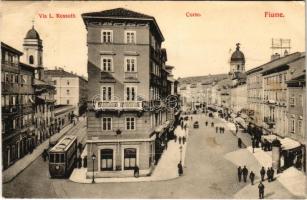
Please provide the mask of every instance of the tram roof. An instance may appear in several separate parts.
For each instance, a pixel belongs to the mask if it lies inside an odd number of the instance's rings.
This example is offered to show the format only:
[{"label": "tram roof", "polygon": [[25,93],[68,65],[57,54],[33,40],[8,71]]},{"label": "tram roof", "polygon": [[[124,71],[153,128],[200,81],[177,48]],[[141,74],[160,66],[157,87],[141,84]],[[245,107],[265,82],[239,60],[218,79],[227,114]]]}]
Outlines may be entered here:
[{"label": "tram roof", "polygon": [[68,136],[64,136],[50,151],[51,153],[55,153],[64,152],[70,147],[74,140],[76,140],[77,137],[72,135],[66,135]]}]

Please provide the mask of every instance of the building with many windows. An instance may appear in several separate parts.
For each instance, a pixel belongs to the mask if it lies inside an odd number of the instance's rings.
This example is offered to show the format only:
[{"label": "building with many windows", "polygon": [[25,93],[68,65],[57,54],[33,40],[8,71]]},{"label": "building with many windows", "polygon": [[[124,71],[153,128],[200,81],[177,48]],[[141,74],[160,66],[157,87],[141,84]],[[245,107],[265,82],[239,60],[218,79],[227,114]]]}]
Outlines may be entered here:
[{"label": "building with many windows", "polygon": [[289,77],[290,76],[288,81],[286,81],[288,93],[288,104],[287,108],[288,130],[286,133],[286,136],[297,141],[302,145],[295,149],[294,149],[286,154],[289,159],[289,163],[285,163],[291,166],[292,163],[298,168],[300,168],[306,171],[306,92],[305,59],[305,55],[302,55],[301,57],[294,61],[288,64],[290,68],[289,73]]},{"label": "building with many windows", "polygon": [[57,68],[53,70],[47,70],[45,71],[45,75],[52,81],[55,87],[56,88],[54,97],[55,99],[55,104],[58,105],[71,105],[75,107],[75,109],[74,114],[78,116],[82,115],[86,112],[87,92],[87,81],[84,77],[76,75],[76,74],[65,71],[63,68]]},{"label": "building with many windows", "polygon": [[[95,176],[101,177],[132,176],[134,167],[139,166],[141,176],[150,174],[153,167],[162,153],[163,131],[171,124],[168,113],[159,99],[165,99],[170,93],[170,82],[166,80],[170,74],[165,64],[167,59],[166,50],[161,48],[164,38],[154,17],[120,8],[105,11],[81,14],[87,30],[88,62],[88,103],[87,121],[88,125],[87,132],[88,176],[92,176],[92,170],[94,169]],[[93,167],[92,155],[97,156]]]},{"label": "building with many windows", "polygon": [[27,154],[27,153],[32,151],[34,147],[34,128],[33,124],[34,112],[33,102],[34,96],[34,91],[32,84],[34,77],[34,69],[33,67],[20,64],[20,57],[23,53],[8,45],[2,42],[1,43],[1,54],[2,58],[1,67],[1,85],[2,91],[1,95],[2,117],[2,163],[3,169],[7,168],[19,159]]}]

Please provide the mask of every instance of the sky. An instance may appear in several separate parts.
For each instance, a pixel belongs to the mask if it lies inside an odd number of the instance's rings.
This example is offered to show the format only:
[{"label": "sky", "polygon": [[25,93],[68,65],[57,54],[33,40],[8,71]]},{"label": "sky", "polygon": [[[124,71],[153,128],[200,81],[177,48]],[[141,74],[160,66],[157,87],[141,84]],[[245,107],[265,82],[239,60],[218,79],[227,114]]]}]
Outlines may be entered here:
[{"label": "sky", "polygon": [[[165,38],[162,47],[167,49],[168,60],[167,64],[175,67],[174,72],[175,78],[182,77],[224,73],[229,73],[229,61],[231,54],[236,48],[235,44],[239,42],[246,59],[246,70],[256,67],[269,61],[272,53],[271,47],[271,38],[280,38],[291,39],[291,52],[305,51],[305,2],[212,2],[208,1],[196,2],[170,2],[166,1],[152,2],[123,2],[119,1],[95,2],[84,1],[80,2],[61,2],[57,1],[45,2],[7,2],[0,2],[1,15],[0,26],[0,37],[2,41],[15,48],[22,51],[23,40],[27,32],[31,27],[34,19],[35,28],[43,41],[44,51],[44,67],[52,70],[55,66],[62,67],[67,71],[72,71],[78,74],[87,76],[87,59],[86,30],[80,14],[87,12],[93,12],[116,8],[120,7],[153,16],[156,20]],[[67,14],[75,14],[76,18],[69,19],[43,18],[38,17],[42,13],[47,15],[60,13]],[[284,17],[274,18],[265,17],[265,12],[274,12],[283,13]],[[187,13],[198,13],[199,17],[187,17]]]}]

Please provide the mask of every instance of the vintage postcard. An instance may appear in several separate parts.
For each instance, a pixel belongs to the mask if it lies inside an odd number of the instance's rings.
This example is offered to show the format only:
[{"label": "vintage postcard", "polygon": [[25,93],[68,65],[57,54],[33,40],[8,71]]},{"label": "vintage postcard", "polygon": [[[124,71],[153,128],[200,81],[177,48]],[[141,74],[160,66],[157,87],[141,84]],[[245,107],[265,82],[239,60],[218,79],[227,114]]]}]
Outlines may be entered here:
[{"label": "vintage postcard", "polygon": [[1,136],[2,198],[46,198],[169,199],[306,199],[306,116],[305,1],[300,1],[5,1],[0,3],[1,70]]}]

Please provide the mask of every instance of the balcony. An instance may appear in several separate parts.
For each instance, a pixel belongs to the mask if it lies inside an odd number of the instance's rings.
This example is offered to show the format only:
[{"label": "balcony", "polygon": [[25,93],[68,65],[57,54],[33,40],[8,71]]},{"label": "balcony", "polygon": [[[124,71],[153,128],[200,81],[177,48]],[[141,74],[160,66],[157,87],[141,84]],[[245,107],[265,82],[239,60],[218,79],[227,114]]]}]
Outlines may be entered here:
[{"label": "balcony", "polygon": [[20,112],[20,106],[18,105],[12,105],[10,106],[6,106],[2,107],[2,113],[6,115],[14,115]]},{"label": "balcony", "polygon": [[138,76],[138,73],[136,72],[125,72],[125,79],[128,80],[137,80]]},{"label": "balcony", "polygon": [[128,110],[136,110],[140,111],[143,110],[142,101],[96,101],[98,102],[93,102],[93,109],[96,111],[102,111],[111,110],[109,111],[115,110],[119,111]]},{"label": "balcony", "polygon": [[269,125],[275,125],[275,120],[269,117],[264,117],[264,122]]},{"label": "balcony", "polygon": [[1,84],[2,88],[2,92],[5,93],[15,93],[19,91],[20,87],[21,86],[17,83],[12,83],[2,82]]}]

